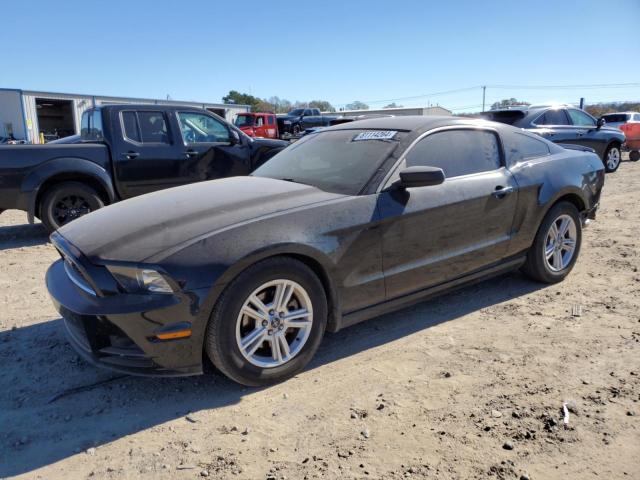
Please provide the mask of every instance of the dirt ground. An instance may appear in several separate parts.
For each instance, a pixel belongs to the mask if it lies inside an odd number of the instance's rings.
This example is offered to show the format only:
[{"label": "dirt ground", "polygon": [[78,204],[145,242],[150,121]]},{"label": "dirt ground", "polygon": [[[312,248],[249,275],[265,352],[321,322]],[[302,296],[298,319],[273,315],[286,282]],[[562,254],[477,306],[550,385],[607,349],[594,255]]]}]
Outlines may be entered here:
[{"label": "dirt ground", "polygon": [[[49,299],[43,281],[45,270],[57,256],[40,226],[28,226],[24,212],[9,211],[0,216],[0,477],[59,479],[83,478],[102,479],[140,478],[153,479],[225,478],[268,479],[354,478],[503,479],[640,479],[640,164],[624,162],[617,173],[608,175],[598,219],[587,228],[579,261],[567,281],[553,287],[535,284],[516,273],[481,283],[441,298],[328,335],[311,367],[290,381],[265,389],[242,388],[216,373],[181,379],[150,379],[118,375],[88,365],[76,355],[65,339],[62,324]],[[569,428],[563,427],[562,402],[569,402]]]}]

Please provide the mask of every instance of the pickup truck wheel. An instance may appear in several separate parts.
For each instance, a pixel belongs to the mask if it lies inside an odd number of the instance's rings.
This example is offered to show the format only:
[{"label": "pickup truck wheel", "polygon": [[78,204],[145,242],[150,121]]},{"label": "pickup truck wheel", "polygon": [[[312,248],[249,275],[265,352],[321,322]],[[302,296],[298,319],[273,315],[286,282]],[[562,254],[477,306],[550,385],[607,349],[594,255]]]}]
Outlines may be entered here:
[{"label": "pickup truck wheel", "polygon": [[581,245],[582,227],[580,216],[576,207],[568,202],[560,202],[550,209],[540,226],[532,245],[527,254],[527,258],[522,270],[528,277],[543,283],[556,283],[562,281],[571,271],[578,257]]},{"label": "pickup truck wheel", "polygon": [[298,136],[301,132],[301,129],[299,125],[294,125],[292,131],[292,132],[294,136]]},{"label": "pickup truck wheel", "polygon": [[303,263],[295,259],[284,257],[274,257],[257,263],[247,269],[230,282],[216,304],[210,317],[205,338],[205,349],[214,366],[231,379],[246,386],[261,386],[279,382],[296,374],[304,368],[316,352],[322,339],[327,321],[327,302],[323,285],[316,275]]},{"label": "pickup truck wheel", "polygon": [[86,214],[103,207],[104,203],[96,191],[90,187],[80,182],[65,182],[53,186],[44,193],[41,204],[40,213],[40,217],[46,229],[50,232],[52,232],[66,224]]},{"label": "pickup truck wheel", "polygon": [[621,159],[621,155],[620,148],[616,145],[612,145],[608,147],[605,153],[604,158],[605,171],[608,173],[612,173],[616,171],[620,164]]}]

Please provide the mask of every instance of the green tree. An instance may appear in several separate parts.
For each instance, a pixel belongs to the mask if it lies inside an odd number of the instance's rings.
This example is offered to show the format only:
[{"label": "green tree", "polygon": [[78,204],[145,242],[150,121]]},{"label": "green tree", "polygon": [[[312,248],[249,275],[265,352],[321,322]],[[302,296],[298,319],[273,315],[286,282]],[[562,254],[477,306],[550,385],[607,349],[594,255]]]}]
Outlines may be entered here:
[{"label": "green tree", "polygon": [[355,101],[347,105],[346,104],[345,109],[350,110],[368,110],[370,107],[366,104],[360,101]]},{"label": "green tree", "polygon": [[232,89],[226,96],[222,97],[222,102],[225,103],[245,105],[250,105],[254,110],[262,100],[258,98],[248,94],[239,92]]},{"label": "green tree", "polygon": [[335,112],[335,108],[328,101],[320,100],[314,100],[308,103],[309,108],[316,108],[320,109],[321,112]]},{"label": "green tree", "polygon": [[384,109],[391,108],[401,108],[404,106],[402,105],[398,105],[394,102],[393,102],[383,107]]},{"label": "green tree", "polygon": [[530,105],[530,103],[524,101],[520,101],[514,98],[510,98],[508,99],[504,99],[498,102],[493,103],[491,106],[491,110],[495,110],[505,108],[509,106],[516,105]]}]

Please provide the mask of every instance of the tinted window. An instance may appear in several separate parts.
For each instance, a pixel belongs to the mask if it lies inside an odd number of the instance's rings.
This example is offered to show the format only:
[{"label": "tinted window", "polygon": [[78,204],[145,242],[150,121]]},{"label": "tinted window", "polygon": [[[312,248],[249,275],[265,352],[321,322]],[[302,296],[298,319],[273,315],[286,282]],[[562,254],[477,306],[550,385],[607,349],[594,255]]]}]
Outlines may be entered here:
[{"label": "tinted window", "polygon": [[554,109],[552,110],[547,110],[546,112],[536,119],[534,123],[537,125],[569,125],[568,119],[563,109]]},{"label": "tinted window", "polygon": [[129,139],[137,142],[141,142],[141,140],[136,113],[132,111],[124,111],[121,113],[122,117],[122,121],[123,129],[125,136]]},{"label": "tinted window", "polygon": [[373,138],[378,132],[358,130],[329,130],[305,136],[276,155],[253,173],[254,176],[282,179],[312,185],[326,191],[356,196],[379,170],[387,158],[391,155],[405,135],[403,132],[389,131],[379,132],[381,137]]},{"label": "tinted window", "polygon": [[309,116],[313,115],[313,114],[312,110],[308,109],[304,110],[304,116]]},{"label": "tinted window", "polygon": [[180,112],[178,115],[182,135],[185,143],[194,143],[203,142],[207,143],[224,142],[230,142],[230,134],[226,125],[214,118],[205,114],[189,112]]},{"label": "tinted window", "polygon": [[584,112],[574,109],[569,109],[568,112],[571,119],[573,125],[580,126],[595,126],[596,123],[594,119]]},{"label": "tinted window", "polygon": [[267,117],[268,121],[268,125],[273,125],[274,123],[274,118],[273,116],[269,116]]},{"label": "tinted window", "polygon": [[235,121],[235,125],[239,127],[245,127],[252,126],[253,124],[253,116],[247,115],[238,115]]},{"label": "tinted window", "polygon": [[634,117],[635,121],[640,121],[640,114],[635,114]]},{"label": "tinted window", "polygon": [[102,110],[96,109],[84,112],[81,122],[81,136],[83,140],[96,141],[100,141],[104,140],[101,111]]},{"label": "tinted window", "polygon": [[527,135],[515,132],[511,132],[508,136],[504,136],[506,153],[510,163],[514,163],[531,158],[539,157],[548,155],[550,152],[547,144],[543,141]]},{"label": "tinted window", "polygon": [[138,122],[138,126],[142,143],[170,143],[167,128],[166,121],[162,112],[142,111],[137,112]]},{"label": "tinted window", "polygon": [[603,116],[603,117],[607,123],[625,123],[627,120],[627,114],[608,114]]},{"label": "tinted window", "polygon": [[435,133],[428,136],[419,141],[406,155],[406,166],[429,166],[441,168],[447,178],[498,169],[500,165],[500,158],[497,137],[493,132],[473,130],[454,130]]}]

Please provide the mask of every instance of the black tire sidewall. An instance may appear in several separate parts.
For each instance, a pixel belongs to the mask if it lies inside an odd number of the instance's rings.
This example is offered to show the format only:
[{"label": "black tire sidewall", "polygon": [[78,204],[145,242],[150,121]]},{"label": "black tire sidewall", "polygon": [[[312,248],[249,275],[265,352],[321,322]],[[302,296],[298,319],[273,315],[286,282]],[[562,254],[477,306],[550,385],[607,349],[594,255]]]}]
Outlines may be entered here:
[{"label": "black tire sidewall", "polygon": [[74,195],[82,197],[89,205],[91,212],[104,207],[104,203],[96,191],[92,188],[80,182],[66,182],[54,186],[48,189],[45,193],[42,200],[40,212],[41,220],[49,232],[52,232],[61,227],[57,222],[53,213],[53,209],[56,203],[61,199],[67,196]]},{"label": "black tire sidewall", "polygon": [[[247,269],[228,285],[211,315],[205,337],[205,348],[213,364],[227,376],[239,383],[250,386],[260,386],[275,383],[289,378],[302,370],[312,358],[321,343],[327,323],[327,301],[322,283],[311,269],[298,260],[281,257],[263,261]],[[238,312],[250,294],[261,285],[269,281],[283,278],[297,282],[305,289],[310,298],[313,308],[313,321],[311,333],[301,351],[291,360],[285,364],[274,368],[261,368],[250,363],[241,353],[236,340],[236,324]]]},{"label": "black tire sidewall", "polygon": [[[579,212],[575,206],[568,202],[562,202],[555,205],[546,215],[540,226],[529,254],[528,263],[526,270],[528,274],[537,280],[547,283],[556,283],[563,280],[572,270],[580,254],[582,238],[582,225]],[[576,225],[576,247],[572,258],[568,266],[559,272],[555,272],[550,269],[544,255],[547,234],[552,223],[556,221],[558,217],[565,214],[571,216]]]}]

